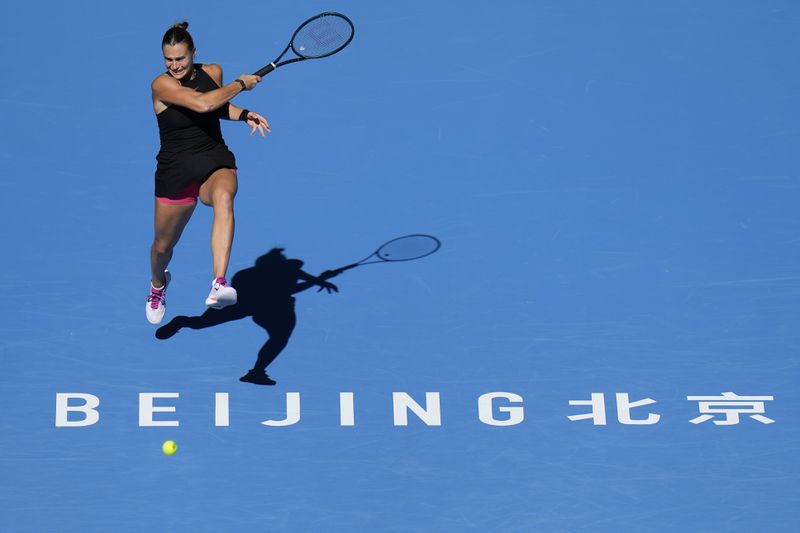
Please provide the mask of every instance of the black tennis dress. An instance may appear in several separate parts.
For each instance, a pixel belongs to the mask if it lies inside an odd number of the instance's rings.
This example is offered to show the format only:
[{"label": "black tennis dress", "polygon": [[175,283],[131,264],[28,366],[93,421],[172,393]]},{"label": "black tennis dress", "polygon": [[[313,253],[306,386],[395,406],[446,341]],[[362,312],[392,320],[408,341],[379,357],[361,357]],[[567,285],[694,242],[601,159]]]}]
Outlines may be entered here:
[{"label": "black tennis dress", "polygon": [[[157,165],[155,176],[155,195],[159,197],[168,197],[179,193],[192,183],[204,181],[215,171],[221,168],[237,169],[234,155],[228,148],[223,139],[219,121],[221,116],[229,111],[227,105],[209,113],[199,113],[173,103],[157,115],[160,138],[160,151],[156,157]],[[201,68],[203,64],[194,64],[196,76],[190,80],[180,80],[181,85],[205,93],[219,88],[215,81]]]}]

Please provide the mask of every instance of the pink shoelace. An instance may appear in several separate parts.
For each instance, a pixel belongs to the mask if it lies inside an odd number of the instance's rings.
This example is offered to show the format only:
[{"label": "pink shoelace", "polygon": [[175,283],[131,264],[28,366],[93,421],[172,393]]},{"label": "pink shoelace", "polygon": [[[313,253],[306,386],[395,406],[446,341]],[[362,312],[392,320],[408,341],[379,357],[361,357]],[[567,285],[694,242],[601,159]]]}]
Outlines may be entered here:
[{"label": "pink shoelace", "polygon": [[164,300],[165,287],[158,289],[151,287],[151,291],[148,300],[150,304],[151,309],[156,310],[158,307],[160,302]]}]

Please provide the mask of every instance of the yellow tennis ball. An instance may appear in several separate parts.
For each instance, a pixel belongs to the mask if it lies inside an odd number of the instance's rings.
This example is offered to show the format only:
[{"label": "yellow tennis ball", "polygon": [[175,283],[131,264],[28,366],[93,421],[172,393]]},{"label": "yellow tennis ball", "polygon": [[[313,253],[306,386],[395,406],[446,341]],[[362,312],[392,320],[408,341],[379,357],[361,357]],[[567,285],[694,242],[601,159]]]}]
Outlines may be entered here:
[{"label": "yellow tennis ball", "polygon": [[168,440],[163,443],[162,448],[163,453],[168,456],[172,456],[176,453],[178,448],[175,442],[171,440]]}]

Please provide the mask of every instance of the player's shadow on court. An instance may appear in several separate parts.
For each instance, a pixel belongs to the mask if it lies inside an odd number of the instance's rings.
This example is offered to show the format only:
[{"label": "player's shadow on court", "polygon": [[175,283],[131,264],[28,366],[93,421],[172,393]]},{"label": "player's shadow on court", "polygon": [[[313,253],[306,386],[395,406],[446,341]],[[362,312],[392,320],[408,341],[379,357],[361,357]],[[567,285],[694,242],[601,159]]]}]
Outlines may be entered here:
[{"label": "player's shadow on court", "polygon": [[263,385],[275,385],[274,381],[267,376],[265,370],[286,347],[296,325],[295,300],[293,295],[315,286],[325,290],[338,292],[337,287],[325,280],[336,275],[337,271],[325,271],[317,277],[302,271],[303,261],[296,259],[288,259],[281,248],[275,248],[257,259],[254,266],[237,272],[231,280],[231,284],[238,292],[238,304],[222,309],[208,309],[202,315],[193,317],[177,316],[156,331],[157,339],[168,339],[184,328],[203,329],[248,317],[267,332],[269,338],[261,348],[254,367],[240,380]]}]

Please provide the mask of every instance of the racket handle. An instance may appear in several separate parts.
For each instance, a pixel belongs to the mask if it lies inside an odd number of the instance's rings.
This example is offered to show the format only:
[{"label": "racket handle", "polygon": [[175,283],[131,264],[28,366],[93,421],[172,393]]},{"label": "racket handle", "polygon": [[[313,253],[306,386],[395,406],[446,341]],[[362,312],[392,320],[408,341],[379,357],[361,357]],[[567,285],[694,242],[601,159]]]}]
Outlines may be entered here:
[{"label": "racket handle", "polygon": [[274,63],[270,63],[270,64],[265,66],[253,74],[256,76],[258,76],[262,77],[272,71],[277,67]]},{"label": "racket handle", "polygon": [[329,275],[323,279],[327,279],[337,276],[345,271],[356,267],[360,265],[360,263],[354,263],[349,265],[332,270],[326,271]]}]

